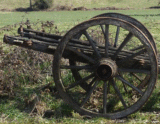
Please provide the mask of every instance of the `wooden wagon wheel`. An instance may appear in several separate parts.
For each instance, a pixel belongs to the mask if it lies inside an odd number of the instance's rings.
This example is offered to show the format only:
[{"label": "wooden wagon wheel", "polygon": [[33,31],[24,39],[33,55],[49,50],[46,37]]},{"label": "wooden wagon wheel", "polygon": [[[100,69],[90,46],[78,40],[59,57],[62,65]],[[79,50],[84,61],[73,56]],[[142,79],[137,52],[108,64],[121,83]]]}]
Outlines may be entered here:
[{"label": "wooden wagon wheel", "polygon": [[[145,26],[140,22],[137,20],[129,16],[123,14],[117,13],[105,13],[98,15],[92,18],[103,17],[111,17],[123,20],[128,22],[140,29],[146,36],[149,40],[150,42],[153,46],[156,53],[157,55],[157,50],[156,45],[152,36]],[[143,89],[142,88],[149,82],[150,77],[149,73],[148,76],[147,74],[143,81],[140,81],[143,83],[139,84],[139,88]],[[139,77],[134,73],[129,73],[132,75],[136,78],[139,79]],[[117,27],[117,32],[119,32],[119,27]],[[142,59],[141,61],[143,61]]]},{"label": "wooden wagon wheel", "polygon": [[[145,103],[151,94],[156,82],[157,76],[157,61],[156,54],[154,48],[147,37],[143,33],[140,29],[126,21],[119,19],[111,17],[105,17],[101,18],[98,18],[87,21],[80,24],[71,29],[63,38],[56,51],[54,56],[53,67],[53,72],[55,83],[61,97],[78,112],[83,115],[86,115],[94,117],[98,116],[103,117],[111,118],[112,119],[121,118],[133,113],[140,109]],[[70,40],[75,37],[75,35],[80,33],[84,34],[79,38],[80,41],[84,41],[88,43],[79,47],[69,47],[68,45]],[[68,63],[70,58],[63,57],[67,50],[74,54],[76,59],[74,61],[77,63],[72,66]],[[142,89],[139,88],[139,84],[143,83],[141,79],[145,78],[147,74],[150,74],[150,79],[148,84]],[[71,69],[79,70],[78,71],[81,76],[83,78],[79,80],[75,80]],[[86,82],[90,87],[87,91],[83,89],[79,84]],[[121,33],[119,34],[113,30],[118,27],[122,28],[121,29]],[[141,78],[136,78],[129,73],[134,73]],[[119,40],[117,40],[117,35],[119,35]],[[111,37],[116,36],[114,39]]]},{"label": "wooden wagon wheel", "polygon": [[[156,45],[152,36],[145,26],[142,23],[135,19],[129,16],[123,14],[117,13],[105,13],[98,15],[92,18],[103,17],[111,17],[123,20],[128,22],[140,29],[146,36],[149,40],[153,46],[156,53],[157,55],[157,50]],[[149,73],[144,79],[145,80],[140,81],[143,83],[139,84],[139,88],[143,89],[142,88],[149,82],[150,77]],[[78,72],[79,71],[73,70],[71,69],[76,80],[78,80],[82,79],[82,78]],[[81,86],[83,89],[87,90],[89,86],[85,83],[82,83]],[[139,77],[134,73],[129,73],[132,75],[139,80]],[[72,65],[76,64],[75,63],[73,60],[69,63]],[[79,36],[74,38],[79,39],[81,35],[81,33],[77,35]],[[117,32],[119,32],[119,28],[121,27],[117,27]],[[118,37],[117,35],[117,39],[118,41]],[[142,60],[141,60],[142,62],[144,61]],[[141,50],[141,45],[140,48]]]}]

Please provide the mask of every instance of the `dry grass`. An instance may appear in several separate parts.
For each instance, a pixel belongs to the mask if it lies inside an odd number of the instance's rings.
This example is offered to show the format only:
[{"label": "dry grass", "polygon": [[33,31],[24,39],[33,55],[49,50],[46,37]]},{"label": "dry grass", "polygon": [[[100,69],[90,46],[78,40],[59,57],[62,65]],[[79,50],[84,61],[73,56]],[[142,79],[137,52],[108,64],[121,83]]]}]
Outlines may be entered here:
[{"label": "dry grass", "polygon": [[4,10],[2,9],[7,10],[12,10],[13,9],[22,7],[25,8],[29,7],[30,3],[29,5],[29,0],[24,0],[26,1],[22,0],[1,0],[0,3],[0,10]]}]

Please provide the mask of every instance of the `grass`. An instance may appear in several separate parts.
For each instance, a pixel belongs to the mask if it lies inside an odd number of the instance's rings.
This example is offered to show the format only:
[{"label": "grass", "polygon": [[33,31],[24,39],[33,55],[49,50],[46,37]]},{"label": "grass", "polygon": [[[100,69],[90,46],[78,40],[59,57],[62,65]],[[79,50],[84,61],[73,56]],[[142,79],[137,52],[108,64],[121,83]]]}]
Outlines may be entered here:
[{"label": "grass", "polygon": [[147,22],[154,23],[154,21],[158,22],[160,20],[160,16],[157,15],[160,14],[158,9],[153,9],[155,10],[126,10],[128,11],[122,10],[111,10],[105,11],[107,10],[101,11],[66,11],[48,12],[30,12],[26,13],[22,12],[0,12],[1,21],[0,23],[0,27],[6,26],[7,25],[11,25],[17,23],[26,21],[28,18],[31,22],[35,22],[38,20],[42,21],[46,21],[49,20],[49,21],[53,20],[58,27],[58,28],[62,30],[63,29],[70,28],[75,25],[81,22],[91,18],[99,14],[110,12],[116,12],[128,15],[130,15],[138,20],[143,23]]},{"label": "grass", "polygon": [[[5,82],[10,90],[10,94],[5,96],[0,96],[0,123],[68,123],[72,124],[79,123],[145,123],[143,122],[152,123],[158,123],[160,120],[160,94],[159,96],[160,82],[159,78],[157,82],[156,88],[153,93],[147,104],[138,112],[129,116],[128,118],[117,120],[111,120],[103,118],[95,118],[89,119],[85,117],[81,116],[69,107],[60,99],[58,95],[53,93],[48,89],[40,91],[39,92],[38,88],[49,83],[53,82],[52,76],[48,73],[49,74],[43,74],[40,72],[44,72],[47,70],[51,73],[51,68],[52,56],[48,56],[34,52],[24,49],[20,49],[20,50],[16,47],[7,47],[9,46],[4,44],[0,46],[0,70],[5,70],[6,82]],[[84,6],[88,8],[97,7],[106,7],[106,5],[118,7],[119,8],[123,7],[124,8],[130,7],[131,8],[135,8],[135,10],[122,10],[112,11],[114,10],[106,11],[71,11],[43,12],[30,12],[26,13],[22,12],[0,12],[1,21],[0,24],[0,28],[8,25],[12,25],[18,23],[24,22],[28,19],[33,23],[38,21],[54,21],[55,26],[57,26],[59,32],[65,31],[61,34],[63,34],[72,27],[77,24],[81,22],[91,18],[96,15],[108,12],[117,12],[129,15],[137,19],[145,25],[149,30],[153,36],[156,42],[159,53],[160,51],[160,38],[159,34],[160,30],[160,21],[159,10],[143,10],[137,8],[144,8],[152,6],[156,6],[158,4],[158,0],[137,0],[131,1],[127,4],[126,0],[108,0],[105,5],[103,0],[97,2],[94,0],[80,1],[78,4],[78,0],[70,1],[68,0],[58,1],[54,0],[54,5],[66,5],[70,6],[72,5],[76,7],[80,6]],[[0,1],[0,9],[7,8],[12,9],[22,7],[28,7],[29,3],[29,0],[25,1],[19,0],[6,0],[4,1]],[[45,110],[53,110],[52,118],[44,118],[43,115]],[[2,43],[2,38],[5,33],[15,34],[16,30],[12,30],[10,31],[5,31],[0,33],[0,44]],[[38,98],[39,100],[35,106],[34,110],[31,102],[35,101],[31,98]],[[16,82],[19,86],[12,90],[12,85]],[[4,67],[1,62],[1,61],[5,59],[6,64]],[[39,25],[37,29],[42,29]],[[16,90],[16,94],[15,95],[13,91]],[[25,73],[21,73],[23,69]],[[30,65],[31,69],[28,69]],[[16,98],[12,96],[16,95]],[[16,28],[17,30],[19,23]],[[20,3],[15,3],[15,1]],[[4,50],[4,53],[1,52]],[[12,75],[8,75],[8,73]]]}]

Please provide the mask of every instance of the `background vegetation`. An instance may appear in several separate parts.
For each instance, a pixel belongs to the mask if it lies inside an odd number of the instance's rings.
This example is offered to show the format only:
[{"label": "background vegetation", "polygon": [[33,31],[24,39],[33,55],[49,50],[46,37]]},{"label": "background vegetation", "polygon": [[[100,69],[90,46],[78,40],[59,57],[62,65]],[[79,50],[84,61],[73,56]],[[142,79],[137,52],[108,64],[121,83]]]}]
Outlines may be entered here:
[{"label": "background vegetation", "polygon": [[[58,6],[68,6],[74,8],[74,7],[78,7],[95,8],[110,7],[123,8],[140,9],[142,9],[154,6],[158,6],[160,1],[158,0],[135,0],[131,1],[125,0],[93,0],[61,0],[53,0],[52,9]],[[30,7],[30,0],[0,0],[0,9],[14,10],[16,8],[25,8]],[[32,0],[32,4],[34,4],[36,0]]]},{"label": "background vegetation", "polygon": [[[34,4],[32,6],[32,2],[30,2],[30,4],[31,6],[30,5],[31,9],[36,10],[42,10],[50,8],[53,6],[53,0],[35,0]],[[30,0],[30,1],[31,1],[32,0]]]},{"label": "background vegetation", "polygon": [[52,77],[51,69],[53,56],[17,47],[4,44],[2,40],[4,34],[15,35],[17,34],[17,29],[21,23],[25,27],[29,19],[29,22],[33,28],[40,31],[42,30],[42,24],[45,25],[43,28],[45,28],[46,32],[53,33],[60,35],[64,35],[70,28],[79,23],[83,21],[91,18],[96,15],[108,12],[116,12],[121,13],[132,16],[144,24],[153,36],[157,45],[158,50],[160,53],[160,34],[160,13],[159,9],[145,9],[153,6],[157,6],[160,0],[136,0],[132,1],[124,0],[88,0],[84,1],[76,0],[54,0],[52,10],[54,7],[61,6],[79,7],[83,6],[87,8],[115,7],[118,8],[131,8],[126,10],[113,10],[81,11],[50,11],[28,12],[13,12],[8,10],[14,10],[21,7],[25,8],[29,8],[29,0],[26,1],[22,0],[0,0],[0,10],[5,10],[7,11],[1,11],[0,14],[1,21],[0,22],[0,123],[68,123],[72,124],[79,123],[124,123],[122,122],[131,123],[160,123],[160,84],[158,79],[156,87],[151,97],[146,105],[138,112],[129,116],[128,118],[117,120],[110,120],[103,118],[95,118],[91,119],[81,116],[73,110],[60,99],[54,88],[54,83]]}]

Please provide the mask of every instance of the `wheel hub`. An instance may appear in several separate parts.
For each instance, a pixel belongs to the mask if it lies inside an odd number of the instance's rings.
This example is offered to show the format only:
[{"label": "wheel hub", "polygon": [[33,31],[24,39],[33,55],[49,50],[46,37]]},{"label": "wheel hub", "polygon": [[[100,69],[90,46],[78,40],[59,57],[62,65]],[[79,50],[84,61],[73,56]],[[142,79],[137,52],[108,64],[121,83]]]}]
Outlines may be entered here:
[{"label": "wheel hub", "polygon": [[112,60],[110,59],[104,58],[100,60],[98,65],[96,71],[97,76],[102,80],[107,80],[115,76],[116,76],[117,72],[117,67],[116,63]]}]

